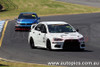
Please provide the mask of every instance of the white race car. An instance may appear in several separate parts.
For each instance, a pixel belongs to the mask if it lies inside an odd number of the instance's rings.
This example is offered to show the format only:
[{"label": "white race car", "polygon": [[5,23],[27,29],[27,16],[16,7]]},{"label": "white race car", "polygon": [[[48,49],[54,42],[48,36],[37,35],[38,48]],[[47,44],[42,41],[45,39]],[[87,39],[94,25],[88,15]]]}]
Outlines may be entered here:
[{"label": "white race car", "polygon": [[35,25],[31,25],[34,27],[31,27],[31,31],[29,33],[28,42],[30,45],[32,49],[36,47],[38,47],[47,48],[48,50],[59,49],[77,49],[84,50],[85,48],[85,44],[84,40],[83,35],[82,35],[75,30],[71,25],[65,22],[61,21],[44,21],[46,22],[41,22],[38,24],[34,26]]}]

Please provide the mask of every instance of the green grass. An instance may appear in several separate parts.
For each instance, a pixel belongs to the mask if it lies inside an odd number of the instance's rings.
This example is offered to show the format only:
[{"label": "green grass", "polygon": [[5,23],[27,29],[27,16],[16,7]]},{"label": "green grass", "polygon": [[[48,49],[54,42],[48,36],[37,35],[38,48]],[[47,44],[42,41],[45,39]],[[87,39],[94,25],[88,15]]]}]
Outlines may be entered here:
[{"label": "green grass", "polygon": [[0,3],[4,6],[4,10],[8,10],[6,11],[0,12],[0,19],[6,19],[15,17],[19,15],[19,13],[24,12],[35,12],[40,16],[48,15],[52,15],[67,14],[72,14],[87,13],[100,12],[100,8],[90,7],[85,6],[81,5],[74,4],[61,2],[52,0],[0,0]]},{"label": "green grass", "polygon": [[[7,61],[0,61],[0,67],[58,67],[59,66],[39,65],[40,64],[22,63],[20,62],[20,63],[19,62],[7,62]],[[60,66],[59,67],[60,67]]]}]

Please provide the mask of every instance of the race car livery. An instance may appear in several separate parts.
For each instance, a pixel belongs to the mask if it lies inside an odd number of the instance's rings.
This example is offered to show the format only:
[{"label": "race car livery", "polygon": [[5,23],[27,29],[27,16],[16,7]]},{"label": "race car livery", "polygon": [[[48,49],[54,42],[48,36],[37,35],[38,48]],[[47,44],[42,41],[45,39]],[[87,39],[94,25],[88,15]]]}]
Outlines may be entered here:
[{"label": "race car livery", "polygon": [[32,24],[36,24],[39,23],[39,19],[40,19],[37,15],[36,13],[28,12],[23,12],[25,13],[21,13],[18,18],[16,23],[15,24],[15,30],[30,30],[30,28]]},{"label": "race car livery", "polygon": [[83,35],[82,35],[73,28],[74,27],[69,24],[65,22],[61,21],[44,21],[46,22],[41,22],[38,24],[34,26],[36,27],[30,27],[32,28],[30,32],[29,31],[28,43],[30,44],[31,48],[39,47],[46,48],[49,50],[58,49],[75,49],[84,50],[85,48],[85,44]]}]

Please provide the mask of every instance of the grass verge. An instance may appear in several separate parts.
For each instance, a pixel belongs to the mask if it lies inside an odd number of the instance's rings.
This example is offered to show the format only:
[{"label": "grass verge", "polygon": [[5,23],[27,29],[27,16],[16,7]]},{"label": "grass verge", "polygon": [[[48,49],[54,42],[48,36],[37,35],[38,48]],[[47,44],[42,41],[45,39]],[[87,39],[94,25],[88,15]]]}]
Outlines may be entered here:
[{"label": "grass verge", "polygon": [[10,19],[14,17],[16,17],[20,14],[18,13],[25,12],[36,12],[39,16],[52,15],[67,14],[74,14],[85,13],[89,13],[100,12],[100,8],[91,7],[80,5],[68,3],[61,2],[52,0],[2,0],[4,1],[0,2],[4,7],[4,9],[5,11],[0,12],[0,19]]},{"label": "grass verge", "polygon": [[[54,66],[42,65],[37,64],[25,63],[19,62],[21,63],[17,62],[12,62],[4,61],[0,61],[0,67],[58,67],[58,66]],[[60,67],[61,66],[59,66],[59,67]]]}]

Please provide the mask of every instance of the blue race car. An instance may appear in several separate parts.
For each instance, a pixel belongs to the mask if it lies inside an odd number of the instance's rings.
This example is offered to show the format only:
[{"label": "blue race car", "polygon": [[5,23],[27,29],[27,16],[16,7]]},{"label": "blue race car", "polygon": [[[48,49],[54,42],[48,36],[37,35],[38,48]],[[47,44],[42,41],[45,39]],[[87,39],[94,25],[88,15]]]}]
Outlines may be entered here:
[{"label": "blue race car", "polygon": [[15,25],[15,31],[20,30],[30,30],[32,24],[36,24],[39,23],[40,16],[39,18],[36,13],[28,12],[22,12],[24,13],[20,13],[20,14]]}]

